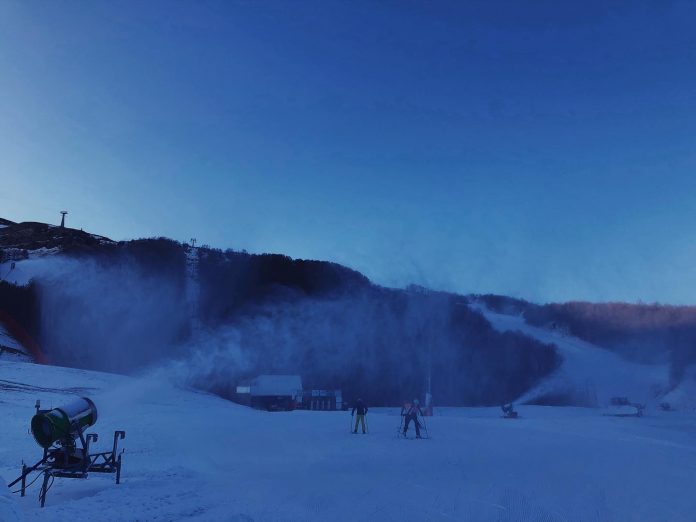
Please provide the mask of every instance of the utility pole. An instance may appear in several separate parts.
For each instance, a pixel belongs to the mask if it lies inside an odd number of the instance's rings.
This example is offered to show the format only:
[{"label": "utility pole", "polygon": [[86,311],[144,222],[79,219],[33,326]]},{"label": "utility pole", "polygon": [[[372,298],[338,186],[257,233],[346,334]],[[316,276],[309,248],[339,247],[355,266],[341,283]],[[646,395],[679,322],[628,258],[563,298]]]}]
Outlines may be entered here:
[{"label": "utility pole", "polygon": [[61,228],[65,228],[65,217],[67,213],[68,215],[68,211],[62,211],[60,212],[62,216],[61,221]]},{"label": "utility pole", "polygon": [[191,240],[190,240],[192,248],[195,248],[196,240],[196,238],[191,238]]}]

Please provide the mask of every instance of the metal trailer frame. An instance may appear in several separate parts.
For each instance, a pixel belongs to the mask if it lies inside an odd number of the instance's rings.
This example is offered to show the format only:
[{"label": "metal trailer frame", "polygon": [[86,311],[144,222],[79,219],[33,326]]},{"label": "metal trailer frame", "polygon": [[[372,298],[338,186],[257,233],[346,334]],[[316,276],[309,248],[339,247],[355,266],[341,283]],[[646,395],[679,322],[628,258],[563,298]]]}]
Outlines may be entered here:
[{"label": "metal trailer frame", "polygon": [[[125,431],[119,430],[114,432],[112,451],[89,454],[90,444],[98,441],[98,435],[93,433],[85,434],[77,422],[72,422],[71,427],[71,433],[65,438],[57,441],[51,446],[44,449],[42,459],[32,466],[27,466],[23,461],[21,475],[7,486],[10,488],[21,481],[20,489],[14,492],[20,492],[22,498],[26,495],[27,485],[27,478],[31,473],[36,472],[43,475],[43,481],[39,495],[40,505],[44,507],[47,493],[56,477],[86,479],[89,472],[102,473],[115,473],[116,484],[120,484],[123,450],[118,453],[118,441],[125,439]],[[46,413],[52,410],[41,410],[39,400],[36,404],[36,414]],[[38,479],[38,475],[29,485]],[[80,447],[76,445],[79,440]]]}]

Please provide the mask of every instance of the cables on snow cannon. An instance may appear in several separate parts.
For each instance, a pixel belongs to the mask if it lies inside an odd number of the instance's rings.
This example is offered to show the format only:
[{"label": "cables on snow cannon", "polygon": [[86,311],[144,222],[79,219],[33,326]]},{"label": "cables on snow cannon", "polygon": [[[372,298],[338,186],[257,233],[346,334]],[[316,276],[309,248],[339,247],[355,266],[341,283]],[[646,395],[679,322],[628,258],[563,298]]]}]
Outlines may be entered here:
[{"label": "cables on snow cannon", "polygon": [[[90,453],[90,444],[98,441],[98,435],[94,433],[85,434],[84,430],[94,425],[98,418],[97,408],[93,401],[85,396],[60,407],[46,410],[41,409],[40,401],[35,401],[36,414],[32,417],[30,425],[31,432],[35,440],[43,449],[43,458],[32,466],[22,465],[22,473],[17,479],[10,483],[8,487],[21,483],[18,491],[24,497],[27,489],[43,474],[43,480],[39,496],[41,507],[45,505],[46,495],[56,477],[67,478],[87,478],[89,472],[106,473],[115,473],[116,483],[120,483],[123,450],[118,451],[118,441],[125,438],[125,431],[119,430],[114,432],[112,451]],[[27,485],[27,477],[35,471],[39,474]]]},{"label": "cables on snow cannon", "polygon": [[37,410],[31,421],[31,433],[38,444],[44,448],[48,448],[58,441],[78,438],[78,430],[83,430],[96,424],[98,417],[97,408],[93,401],[85,396],[64,406],[50,410]]}]

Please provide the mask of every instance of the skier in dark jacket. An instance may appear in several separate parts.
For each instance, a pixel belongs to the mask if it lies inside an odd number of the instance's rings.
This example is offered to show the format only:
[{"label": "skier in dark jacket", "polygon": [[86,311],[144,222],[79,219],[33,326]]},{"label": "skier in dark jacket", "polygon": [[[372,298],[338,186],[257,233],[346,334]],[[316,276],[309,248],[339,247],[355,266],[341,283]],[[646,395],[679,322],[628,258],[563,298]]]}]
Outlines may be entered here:
[{"label": "skier in dark jacket", "polygon": [[401,415],[405,417],[404,422],[403,434],[405,438],[410,422],[412,421],[414,422],[416,433],[416,438],[421,438],[420,431],[421,426],[418,419],[418,414],[423,415],[422,411],[419,406],[419,399],[414,399],[413,403],[408,407],[402,407]]},{"label": "skier in dark jacket", "polygon": [[351,417],[357,412],[357,416],[354,428],[353,433],[357,433],[359,423],[363,424],[362,425],[362,433],[366,434],[365,415],[367,414],[368,410],[367,406],[363,403],[362,399],[358,399],[355,405],[352,410]]}]

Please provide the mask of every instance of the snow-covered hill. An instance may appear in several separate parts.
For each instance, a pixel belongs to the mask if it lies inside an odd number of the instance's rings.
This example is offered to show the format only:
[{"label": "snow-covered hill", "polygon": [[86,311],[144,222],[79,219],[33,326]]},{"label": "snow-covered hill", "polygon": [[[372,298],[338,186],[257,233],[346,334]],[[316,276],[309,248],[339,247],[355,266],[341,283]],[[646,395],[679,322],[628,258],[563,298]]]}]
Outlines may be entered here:
[{"label": "snow-covered hill", "polygon": [[62,263],[62,259],[55,255],[60,253],[59,248],[49,249],[41,248],[41,249],[26,251],[26,257],[18,260],[9,260],[0,263],[0,277],[4,281],[11,284],[21,286],[27,285],[31,280],[44,274],[49,273]]},{"label": "snow-covered hill", "polygon": [[126,429],[123,481],[118,487],[111,476],[94,475],[85,480],[57,479],[48,496],[46,509],[39,510],[36,484],[24,499],[15,494],[11,505],[0,495],[0,514],[18,512],[25,520],[60,521],[326,521],[586,521],[693,520],[696,504],[692,489],[692,471],[696,464],[696,416],[681,412],[652,412],[644,419],[605,417],[596,409],[521,406],[519,420],[503,420],[496,409],[476,408],[436,409],[436,416],[427,420],[432,440],[403,440],[395,437],[400,418],[394,409],[371,411],[368,416],[369,435],[349,434],[350,414],[345,412],[309,412],[269,413],[250,410],[210,395],[171,385],[171,373],[164,370],[136,378],[56,367],[0,361],[0,413],[3,419],[0,449],[0,478],[7,483],[18,475],[22,459],[34,462],[41,454],[27,430],[35,399],[56,407],[76,395],[92,396],[99,409],[97,447],[107,447],[114,429]]},{"label": "snow-covered hill", "polygon": [[[0,285],[0,311],[16,321],[33,341],[25,343],[37,358],[68,366],[129,374],[175,353],[207,357],[219,352],[218,364],[206,367],[195,381],[200,388],[230,398],[237,382],[268,371],[300,373],[304,381],[315,387],[341,389],[347,398],[361,396],[381,405],[398,405],[403,393],[422,392],[426,364],[439,376],[432,386],[442,404],[495,404],[515,398],[556,367],[557,355],[551,347],[515,334],[500,335],[479,315],[461,305],[465,298],[445,293],[408,289],[385,289],[372,284],[363,275],[333,263],[292,259],[287,256],[196,248],[163,238],[112,242],[84,232],[37,223],[19,223],[0,235],[0,275],[10,285]],[[422,349],[425,341],[432,352]]]},{"label": "snow-covered hill", "polygon": [[[610,351],[560,331],[536,327],[526,323],[521,315],[496,313],[479,304],[473,304],[474,308],[482,313],[491,324],[500,331],[517,331],[546,343],[554,344],[561,354],[563,361],[559,369],[537,386],[519,398],[517,403],[533,402],[542,398],[556,397],[569,398],[580,404],[595,406],[606,406],[612,397],[627,397],[632,401],[654,406],[658,403],[666,400],[665,394],[669,389],[669,367],[665,365],[641,364],[629,361]],[[672,395],[673,406],[691,408],[686,398]]]}]

